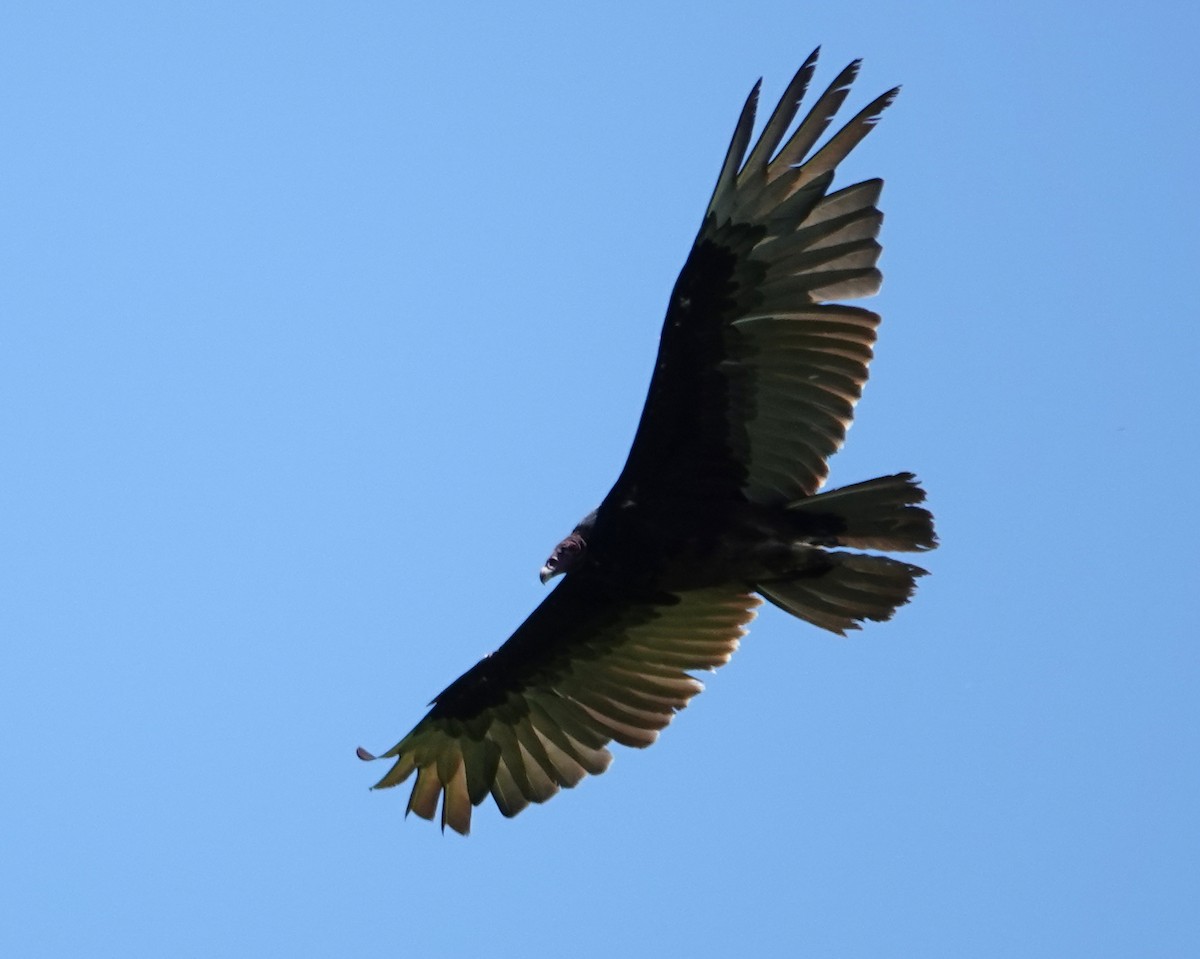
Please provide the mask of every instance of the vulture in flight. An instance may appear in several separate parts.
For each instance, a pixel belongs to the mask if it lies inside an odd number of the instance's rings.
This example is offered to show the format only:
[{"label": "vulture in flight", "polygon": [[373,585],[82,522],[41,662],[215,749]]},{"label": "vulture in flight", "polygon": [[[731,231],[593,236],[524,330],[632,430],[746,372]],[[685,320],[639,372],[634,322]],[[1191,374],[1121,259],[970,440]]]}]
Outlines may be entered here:
[{"label": "vulture in flight", "polygon": [[923,551],[937,543],[916,477],[907,471],[821,492],[829,458],[842,444],[867,375],[880,317],[844,302],[877,293],[881,179],[831,189],[836,166],[869,133],[899,89],[877,97],[817,148],[859,69],[858,60],[842,71],[788,136],[818,59],[815,50],[790,83],[756,143],[750,148],[759,84],[742,110],[694,245],[671,294],[645,406],[625,466],[605,500],[556,546],[540,572],[543,582],[562,574],[562,580],[506,642],[439,693],[425,717],[382,758],[395,761],[376,787],[393,787],[415,777],[407,810],[432,820],[440,805],[442,826],[466,835],[474,808],[490,795],[506,817],[608,768],[608,743],[647,747],[703,686],[691,673],[727,663],[763,598],[800,619],[837,634],[888,618],[909,599],[925,569],[868,551]]}]

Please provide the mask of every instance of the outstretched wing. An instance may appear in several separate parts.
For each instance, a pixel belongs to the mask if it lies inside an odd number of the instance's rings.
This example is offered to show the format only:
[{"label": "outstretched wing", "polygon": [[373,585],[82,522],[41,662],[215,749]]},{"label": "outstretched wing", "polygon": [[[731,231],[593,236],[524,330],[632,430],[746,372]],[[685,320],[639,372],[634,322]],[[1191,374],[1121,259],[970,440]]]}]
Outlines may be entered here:
[{"label": "outstretched wing", "polygon": [[[611,741],[645,748],[703,686],[687,671],[716,668],[729,660],[761,600],[733,587],[629,597],[587,577],[567,576],[502,647],[455,681],[435,699],[431,710],[410,733],[382,757],[397,760],[375,788],[396,786],[416,774],[407,810],[432,820],[442,796],[442,825],[465,835],[469,830],[472,809],[490,794],[503,814],[512,817],[531,802],[543,802],[563,787],[572,787],[586,775],[604,772],[612,758],[605,746]],[[360,749],[362,759],[376,758]]]},{"label": "outstretched wing", "polygon": [[756,84],[742,112],[698,237],[672,293],[648,397],[627,463],[610,496],[613,501],[651,497],[741,498],[777,506],[815,493],[827,476],[827,460],[842,444],[867,375],[879,316],[866,310],[828,302],[873,295],[880,286],[878,233],[883,214],[875,207],[883,181],[870,179],[830,194],[834,168],[869,131],[899,91],[895,88],[870,103],[819,149],[814,148],[846,96],[859,68],[858,60],[843,70],[785,141],[817,62],[815,51],[796,74],[746,161],[759,90]]}]

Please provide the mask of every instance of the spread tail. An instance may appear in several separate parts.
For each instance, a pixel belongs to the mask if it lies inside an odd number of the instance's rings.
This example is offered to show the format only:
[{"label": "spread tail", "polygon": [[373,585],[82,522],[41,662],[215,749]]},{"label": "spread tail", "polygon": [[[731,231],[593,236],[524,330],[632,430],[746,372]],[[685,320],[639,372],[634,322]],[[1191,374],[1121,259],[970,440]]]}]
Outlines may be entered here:
[{"label": "spread tail", "polygon": [[938,545],[931,514],[919,505],[926,497],[913,473],[899,473],[824,492],[789,504],[787,510],[802,560],[794,572],[757,584],[757,590],[773,604],[817,626],[844,635],[849,629],[858,629],[864,620],[885,621],[910,599],[925,569],[893,559],[818,548],[823,547],[846,547],[872,550],[925,551]]}]

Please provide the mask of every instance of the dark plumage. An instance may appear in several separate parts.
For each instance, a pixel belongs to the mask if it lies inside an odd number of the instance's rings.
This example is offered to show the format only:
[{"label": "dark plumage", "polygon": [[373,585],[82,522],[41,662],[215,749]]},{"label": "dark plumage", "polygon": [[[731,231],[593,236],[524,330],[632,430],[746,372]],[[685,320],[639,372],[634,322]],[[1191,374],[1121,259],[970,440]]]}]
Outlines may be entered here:
[{"label": "dark plumage", "polygon": [[608,767],[610,741],[644,748],[702,686],[688,672],[721,666],[731,656],[763,597],[796,616],[841,635],[866,620],[886,620],[911,597],[922,569],[896,560],[847,550],[921,551],[937,545],[916,477],[905,472],[818,494],[830,456],[841,446],[866,377],[880,317],[863,309],[830,302],[867,296],[878,291],[879,179],[829,192],[835,167],[871,129],[898,92],[891,90],[865,107],[820,148],[813,150],[858,74],[857,61],[841,73],[785,141],[816,64],[816,51],[798,72],[747,158],[759,89],[755,87],[742,112],[698,236],[672,293],[646,403],[626,465],[603,503],[556,548],[542,570],[543,581],[565,572],[564,579],[504,644],[437,695],[426,717],[385,756],[396,761],[377,786],[392,787],[417,774],[407,808],[432,819],[442,798],[442,826],[468,833],[472,809],[490,794],[506,817]]}]

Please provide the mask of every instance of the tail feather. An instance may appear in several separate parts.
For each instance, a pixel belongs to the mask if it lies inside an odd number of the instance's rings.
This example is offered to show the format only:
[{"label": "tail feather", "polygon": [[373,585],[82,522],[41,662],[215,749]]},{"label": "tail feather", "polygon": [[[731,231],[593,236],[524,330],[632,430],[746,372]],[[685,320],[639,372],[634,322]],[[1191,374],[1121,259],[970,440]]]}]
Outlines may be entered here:
[{"label": "tail feather", "polygon": [[908,602],[915,591],[917,578],[928,573],[922,568],[886,557],[839,552],[824,552],[821,564],[788,578],[757,584],[757,591],[776,606],[819,627],[841,635],[852,629],[859,629],[863,620],[888,621],[898,608]]},{"label": "tail feather", "polygon": [[932,515],[918,505],[924,501],[925,495],[913,473],[905,472],[878,478],[825,492],[790,503],[788,509],[800,522],[801,528],[810,527],[825,533],[822,544],[864,549],[907,551],[922,551],[935,548],[937,544]]}]

